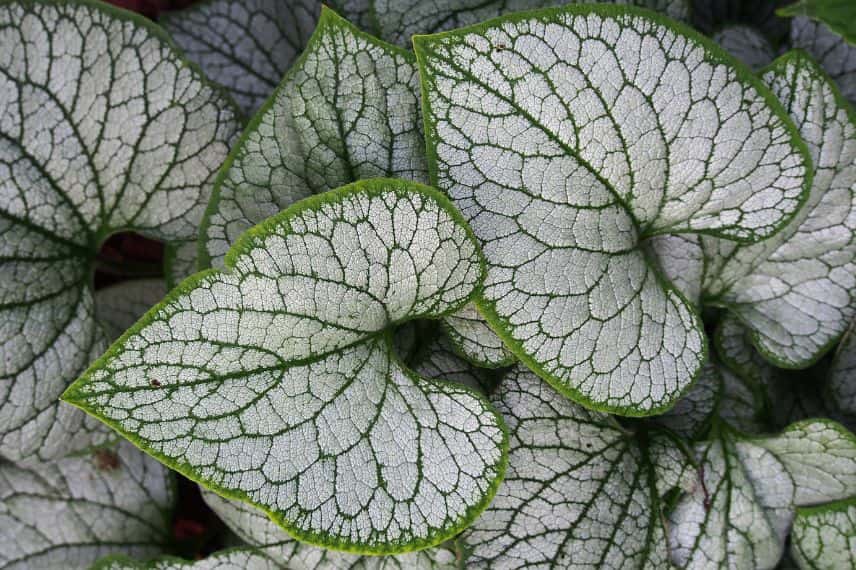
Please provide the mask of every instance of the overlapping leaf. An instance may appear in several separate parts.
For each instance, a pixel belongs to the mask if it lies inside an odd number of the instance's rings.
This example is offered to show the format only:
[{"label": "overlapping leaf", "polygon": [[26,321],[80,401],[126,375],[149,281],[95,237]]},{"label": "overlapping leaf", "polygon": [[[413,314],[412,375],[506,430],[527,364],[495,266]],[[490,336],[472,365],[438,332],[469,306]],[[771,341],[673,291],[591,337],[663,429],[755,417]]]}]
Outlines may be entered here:
[{"label": "overlapping leaf", "polygon": [[457,385],[419,379],[395,357],[390,333],[398,323],[415,318],[437,317],[457,309],[472,296],[482,277],[481,256],[468,228],[445,197],[421,185],[375,178],[297,204],[246,234],[227,255],[225,272],[211,271],[187,281],[136,325],[65,394],[65,398],[91,412],[171,466],[225,495],[245,500],[262,508],[295,536],[317,544],[369,553],[395,553],[433,545],[455,534],[486,506],[503,471],[505,438],[501,420],[478,395]]},{"label": "overlapping leaf", "polygon": [[667,436],[653,432],[646,436],[635,436],[619,427],[608,415],[589,411],[569,401],[528,370],[518,365],[504,379],[492,400],[506,419],[510,431],[509,464],[506,477],[491,505],[459,539],[469,553],[466,568],[515,569],[525,567],[550,568],[660,568],[667,564],[668,557],[660,496],[673,487],[689,487],[694,477],[680,448]]},{"label": "overlapping leaf", "polygon": [[201,251],[202,262],[220,266],[227,249],[245,230],[303,198],[365,178],[384,176],[427,182],[427,169],[419,120],[418,76],[412,54],[389,46],[360,32],[329,10],[324,10],[312,40],[303,55],[284,79],[269,103],[261,110],[236,146],[222,174],[207,212]]},{"label": "overlapping leaf", "polygon": [[846,497],[856,492],[856,438],[839,425],[825,420],[812,420],[795,424],[778,436],[754,439],[748,439],[724,425],[718,427],[710,440],[697,445],[696,453],[703,482],[679,501],[669,517],[669,543],[673,562],[681,568],[742,568],[773,569],[780,560],[795,507]]},{"label": "overlapping leaf", "polygon": [[449,339],[458,351],[470,361],[484,367],[495,368],[509,365],[513,363],[514,357],[496,334],[487,324],[474,305],[470,304],[466,306],[461,310],[445,319],[444,322]]},{"label": "overlapping leaf", "polygon": [[91,454],[63,459],[26,468],[0,461],[0,561],[0,569],[51,569],[86,568],[105,554],[121,552],[144,558],[159,555],[169,538],[170,513],[174,498],[173,483],[170,473],[157,462],[141,453],[128,443],[122,443],[114,450],[104,449]]},{"label": "overlapping leaf", "polygon": [[[13,460],[48,459],[103,439],[89,419],[56,401],[64,388],[107,346],[96,323],[91,281],[97,248],[111,232],[130,229],[168,243],[168,258],[175,261],[193,240],[218,167],[238,126],[232,106],[180,57],[161,30],[142,19],[94,2],[58,3],[36,2],[5,2],[0,10],[0,305],[0,454]],[[167,263],[167,270],[183,268],[185,264]]]},{"label": "overlapping leaf", "polygon": [[828,29],[823,23],[813,21],[803,16],[799,16],[792,19],[790,40],[793,47],[805,50],[814,58],[835,81],[843,94],[852,104],[856,104],[856,46],[847,43],[842,37]]},{"label": "overlapping leaf", "polygon": [[321,3],[317,0],[204,0],[178,12],[167,13],[159,21],[192,61],[196,62],[210,78],[226,88],[247,116],[251,116],[274,90],[283,76],[305,47],[317,23]]},{"label": "overlapping leaf", "polygon": [[443,545],[405,554],[386,556],[364,556],[332,551],[296,541],[274,524],[257,509],[240,502],[224,498],[204,489],[202,495],[208,505],[241,539],[265,552],[269,557],[290,570],[453,570],[456,555]]},{"label": "overlapping leaf", "polygon": [[736,24],[725,27],[714,34],[713,38],[729,53],[756,71],[770,64],[775,58],[776,54],[774,48],[760,31],[750,26]]},{"label": "overlapping leaf", "polygon": [[207,557],[196,561],[192,561],[171,557],[166,557],[148,562],[143,562],[121,555],[110,556],[100,560],[92,566],[91,570],[287,570],[287,567],[274,561],[274,560],[258,550],[249,548],[234,548],[214,553]]},{"label": "overlapping leaf", "polygon": [[788,222],[804,198],[808,160],[792,126],[770,93],[755,79],[703,39],[647,12],[609,6],[570,7],[513,16],[469,29],[415,39],[425,93],[427,132],[435,182],[453,198],[482,242],[489,268],[481,308],[513,353],[569,396],[598,408],[624,414],[646,415],[667,409],[689,385],[704,361],[705,343],[698,318],[689,304],[651,268],[640,246],[645,237],[670,232],[705,232],[748,242],[770,236]]},{"label": "overlapping leaf", "polygon": [[856,497],[848,500],[816,507],[798,509],[791,534],[791,554],[802,570],[832,570],[856,567]]},{"label": "overlapping leaf", "polygon": [[856,5],[849,0],[799,0],[777,11],[777,14],[784,16],[794,16],[807,17],[823,23],[849,43],[856,46]]},{"label": "overlapping leaf", "polygon": [[787,108],[808,146],[814,160],[814,177],[809,200],[792,224],[775,236],[758,244],[745,246],[705,237],[700,240],[709,268],[706,274],[705,295],[710,303],[727,307],[751,330],[754,342],[766,357],[786,367],[804,367],[812,363],[846,330],[856,311],[856,234],[856,117],[832,84],[810,59],[797,51],[781,58],[762,75],[764,80]]},{"label": "overlapping leaf", "polygon": [[[478,23],[496,17],[526,10],[578,3],[581,3],[577,0],[435,0],[428,2],[420,0],[372,0],[371,4],[378,34],[381,38],[404,47],[409,47],[412,35],[435,33]],[[661,12],[677,20],[687,20],[689,16],[689,0],[594,0],[603,3],[640,6]]]},{"label": "overlapping leaf", "polygon": [[[419,109],[418,75],[412,53],[385,44],[357,30],[326,8],[306,52],[289,72],[268,105],[260,111],[236,147],[220,179],[207,212],[200,256],[203,264],[221,265],[225,251],[244,230],[303,198],[362,179],[384,176],[426,182],[428,177]],[[478,363],[487,361],[496,366],[510,363],[500,341],[480,319],[475,309],[469,306],[458,318],[448,323],[462,352]]]},{"label": "overlapping leaf", "polygon": [[830,378],[829,383],[830,396],[836,408],[843,413],[852,415],[856,418],[856,335],[852,327],[844,337],[839,345],[829,373]]}]

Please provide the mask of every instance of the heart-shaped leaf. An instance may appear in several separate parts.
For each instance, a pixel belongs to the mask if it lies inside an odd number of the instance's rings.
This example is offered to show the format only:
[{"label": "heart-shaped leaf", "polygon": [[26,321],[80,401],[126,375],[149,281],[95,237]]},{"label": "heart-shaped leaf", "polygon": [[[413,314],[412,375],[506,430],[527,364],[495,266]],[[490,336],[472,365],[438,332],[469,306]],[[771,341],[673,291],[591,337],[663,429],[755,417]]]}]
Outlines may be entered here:
[{"label": "heart-shaped leaf", "polygon": [[650,12],[602,5],[580,6],[518,14],[475,27],[414,40],[423,79],[426,127],[434,181],[457,203],[483,245],[489,268],[480,309],[516,356],[568,396],[595,408],[628,415],[648,415],[668,409],[692,381],[705,358],[705,342],[699,319],[690,305],[651,267],[640,244],[650,235],[678,232],[705,232],[743,241],[755,241],[770,236],[788,222],[805,197],[809,159],[783,109],[759,81],[702,37]]},{"label": "heart-shaped leaf", "polygon": [[[372,0],[373,13],[379,37],[404,47],[409,47],[412,35],[435,33],[471,25],[496,17],[522,11],[577,3],[581,0],[443,0],[428,2],[418,0]],[[677,20],[687,20],[689,16],[689,0],[594,0],[595,3],[604,3],[640,6],[661,12]]]},{"label": "heart-shaped leaf", "polygon": [[[64,389],[107,345],[94,317],[92,278],[99,246],[111,232],[131,230],[168,243],[168,260],[181,258],[194,237],[217,170],[238,127],[233,106],[179,55],[160,28],[139,17],[99,3],[38,1],[7,2],[0,6],[0,220],[0,436],[0,455],[13,460],[47,460],[104,440],[106,433],[93,433],[94,424],[77,411],[56,401]],[[181,264],[168,263],[168,270]]]},{"label": "heart-shaped leaf", "polygon": [[821,506],[798,509],[791,534],[791,554],[802,570],[830,570],[856,567],[856,548],[853,541],[856,536],[856,497],[847,500]]},{"label": "heart-shaped leaf", "polygon": [[0,541],[4,546],[0,550],[0,569],[49,569],[86,568],[105,554],[121,552],[145,558],[158,555],[169,541],[169,525],[174,498],[173,479],[168,470],[127,443],[121,443],[114,449],[104,448],[90,454],[62,459],[25,468],[0,460]]},{"label": "heart-shaped leaf", "polygon": [[709,265],[704,295],[707,303],[723,306],[735,314],[752,331],[754,343],[765,356],[780,366],[805,367],[811,364],[843,334],[856,314],[856,227],[856,116],[823,72],[804,54],[793,52],[778,59],[763,75],[763,79],[787,108],[808,146],[814,160],[815,171],[809,200],[791,225],[770,239],[751,245],[740,245],[704,236],[700,241]]},{"label": "heart-shaped leaf", "polygon": [[164,14],[159,21],[192,61],[198,64],[207,76],[226,88],[247,116],[251,116],[272,92],[282,77],[303,50],[316,25],[321,5],[318,0],[209,0],[198,2],[183,10]]},{"label": "heart-shaped leaf", "polygon": [[[684,495],[669,516],[669,541],[673,562],[681,568],[744,568],[773,569],[780,560],[795,507],[814,503],[818,500],[834,500],[856,493],[856,438],[839,425],[826,420],[811,420],[795,424],[777,436],[753,439],[745,437],[723,424],[716,426],[710,440],[696,445],[696,452],[702,481],[693,492]],[[821,472],[824,465],[828,466],[826,473]]]},{"label": "heart-shaped leaf", "polygon": [[680,448],[667,436],[654,432],[638,437],[623,429],[609,416],[588,410],[569,401],[530,371],[518,364],[503,380],[492,399],[509,426],[509,464],[505,479],[491,505],[459,539],[470,552],[466,568],[508,569],[526,567],[551,568],[659,568],[667,564],[668,558],[660,498],[669,489],[687,484],[694,476]]},{"label": "heart-shaped leaf", "polygon": [[259,505],[295,537],[320,545],[369,553],[397,553],[435,544],[457,533],[487,505],[500,479],[504,464],[505,436],[501,420],[477,394],[456,385],[419,379],[395,357],[391,336],[394,325],[413,318],[438,317],[457,309],[471,297],[482,278],[482,259],[469,229],[445,197],[419,184],[376,178],[305,200],[247,232],[226,257],[226,272],[208,271],[185,282],[136,325],[64,394],[64,398],[92,413],[169,465],[218,492]]}]

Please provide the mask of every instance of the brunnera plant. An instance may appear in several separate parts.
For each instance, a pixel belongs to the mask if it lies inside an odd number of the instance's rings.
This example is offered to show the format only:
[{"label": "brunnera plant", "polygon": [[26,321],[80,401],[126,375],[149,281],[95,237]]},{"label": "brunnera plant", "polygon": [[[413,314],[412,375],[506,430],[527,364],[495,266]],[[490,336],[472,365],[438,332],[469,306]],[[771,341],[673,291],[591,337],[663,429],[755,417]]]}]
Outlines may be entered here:
[{"label": "brunnera plant", "polygon": [[[431,3],[385,0],[337,2],[340,15],[313,2],[208,0],[162,20],[173,40],[155,25],[94,2],[28,1],[0,3],[0,78],[10,86],[3,122],[2,191],[4,318],[14,325],[2,347],[6,367],[22,362],[0,415],[11,426],[0,450],[0,540],[15,547],[0,556],[0,568],[43,567],[150,568],[773,568],[787,555],[801,567],[848,565],[856,483],[856,454],[853,358],[856,128],[841,73],[799,51],[771,60],[806,30],[802,20],[787,21],[773,48],[763,21],[707,30],[737,57],[751,57],[756,74],[688,26],[690,7],[680,0],[616,2],[653,8],[540,1]],[[168,520],[175,494],[169,467],[200,483],[204,500],[242,543],[195,562],[176,558]],[[111,233],[129,229],[167,243],[167,286],[201,269],[167,293],[162,280],[133,280],[93,292],[91,283],[100,245]],[[240,139],[238,113],[227,92],[250,120]],[[108,426],[130,442],[114,447]],[[61,505],[76,516],[52,518]]]}]

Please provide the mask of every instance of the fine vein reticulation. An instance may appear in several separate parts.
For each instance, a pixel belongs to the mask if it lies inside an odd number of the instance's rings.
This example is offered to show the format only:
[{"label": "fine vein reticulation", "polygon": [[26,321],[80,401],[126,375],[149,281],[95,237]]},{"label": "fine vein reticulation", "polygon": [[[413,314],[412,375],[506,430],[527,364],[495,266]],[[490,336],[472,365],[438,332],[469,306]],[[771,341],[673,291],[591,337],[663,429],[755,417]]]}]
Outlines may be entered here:
[{"label": "fine vein reticulation", "polygon": [[762,74],[762,78],[785,106],[805,141],[813,158],[814,172],[809,199],[791,224],[772,238],[753,245],[740,245],[705,236],[700,241],[706,264],[704,291],[706,302],[726,307],[736,315],[752,333],[754,342],[762,353],[773,362],[791,368],[806,367],[818,359],[847,329],[856,314],[856,207],[856,115],[830,80],[812,60],[799,52],[792,52],[780,58]]},{"label": "fine vein reticulation", "polygon": [[114,449],[103,449],[91,454],[67,458],[23,468],[0,460],[0,539],[4,546],[0,551],[0,568],[7,570],[25,570],[39,568],[87,568],[99,558],[110,553],[123,553],[144,558],[159,555],[169,540],[169,525],[174,498],[172,474],[158,462],[135,449],[130,443],[123,442]]},{"label": "fine vein reticulation", "polygon": [[506,419],[509,429],[509,463],[506,477],[491,505],[460,538],[470,553],[466,567],[510,570],[520,568],[558,569],[607,568],[612,569],[661,568],[669,564],[660,500],[661,494],[685,482],[686,457],[670,438],[652,431],[644,445],[605,414],[590,411],[570,401],[526,368],[518,365],[504,378],[492,400]]},{"label": "fine vein reticulation", "polygon": [[[93,423],[71,407],[58,404],[59,395],[107,345],[94,317],[92,267],[100,244],[111,232],[129,229],[168,243],[168,258],[176,260],[194,238],[218,168],[238,127],[234,107],[179,55],[161,29],[140,18],[99,3],[53,3],[36,1],[2,3],[0,12],[0,236],[0,455],[16,461],[49,459],[105,439]],[[187,270],[185,262],[165,268],[170,272]]]},{"label": "fine vein reticulation", "polygon": [[395,553],[433,545],[459,532],[488,504],[504,470],[506,440],[501,419],[479,395],[461,386],[421,379],[396,359],[390,335],[396,324],[415,318],[436,318],[459,308],[472,296],[484,273],[476,241],[448,199],[432,189],[398,180],[373,179],[307,199],[246,233],[225,258],[228,271],[209,271],[187,281],[141,321],[64,394],[64,398],[88,410],[174,468],[223,494],[258,505],[294,536],[319,545],[368,553]]},{"label": "fine vein reticulation", "polygon": [[[324,9],[320,21],[304,55],[297,61],[265,108],[257,115],[235,148],[220,178],[207,211],[200,251],[201,265],[221,266],[225,251],[244,230],[306,197],[363,179],[386,176],[427,183],[428,177],[419,106],[419,79],[413,54],[379,41],[353,27],[329,9]],[[477,363],[502,366],[512,359],[472,305],[467,307],[455,318],[446,321],[452,339],[464,355]]]},{"label": "fine vein reticulation", "polygon": [[[381,38],[404,47],[410,47],[412,35],[435,33],[471,25],[496,17],[522,11],[578,3],[582,3],[577,0],[375,0],[371,0],[370,4],[377,33]],[[603,3],[640,6],[661,12],[676,20],[687,21],[689,14],[689,0],[594,0],[594,3]]]},{"label": "fine vein reticulation", "polygon": [[856,546],[853,541],[856,536],[856,497],[847,500],[820,506],[798,509],[791,533],[791,554],[802,570],[832,570],[856,567]]},{"label": "fine vein reticulation", "polygon": [[246,116],[252,116],[277,86],[283,76],[304,49],[317,23],[321,3],[317,0],[205,0],[180,11],[166,14],[158,20],[192,61],[198,64],[207,76],[227,89]]},{"label": "fine vein reticulation", "polygon": [[787,224],[806,197],[810,159],[783,109],[761,83],[705,39],[649,12],[604,5],[555,9],[515,15],[463,30],[414,39],[422,74],[432,174],[437,186],[450,194],[482,243],[489,269],[480,309],[519,358],[571,397],[603,410],[630,415],[648,415],[668,408],[691,383],[705,357],[705,343],[699,320],[691,306],[650,266],[639,243],[650,235],[677,232],[703,232],[749,243],[770,236]]}]

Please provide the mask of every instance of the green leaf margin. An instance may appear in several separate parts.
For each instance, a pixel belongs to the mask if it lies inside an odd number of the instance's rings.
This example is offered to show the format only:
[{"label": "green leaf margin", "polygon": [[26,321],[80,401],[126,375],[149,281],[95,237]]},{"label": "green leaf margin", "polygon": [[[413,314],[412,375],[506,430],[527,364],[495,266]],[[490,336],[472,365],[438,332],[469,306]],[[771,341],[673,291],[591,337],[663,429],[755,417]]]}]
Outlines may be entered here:
[{"label": "green leaf margin", "polygon": [[[220,200],[221,189],[236,158],[243,150],[252,133],[256,131],[267,113],[276,103],[279,97],[285,90],[290,79],[299,71],[317,43],[321,41],[323,29],[329,27],[337,27],[346,29],[353,35],[360,37],[370,43],[401,56],[415,65],[416,60],[412,52],[379,39],[363,31],[330,8],[326,4],[322,4],[321,11],[316,27],[299,57],[294,60],[289,69],[282,78],[279,84],[249,121],[238,139],[234,142],[227,157],[221,166],[214,181],[214,187],[200,224],[197,241],[197,270],[211,268],[211,257],[206,248],[208,230],[212,216],[216,213]],[[465,223],[465,227],[469,229],[469,225]],[[457,207],[452,209],[457,213]]]},{"label": "green leaf margin", "polygon": [[[428,89],[435,79],[426,66],[426,42],[473,33],[483,33],[486,29],[508,22],[516,22],[536,17],[551,16],[559,14],[617,16],[641,16],[699,43],[706,49],[710,61],[732,66],[741,82],[750,84],[766,102],[791,135],[791,143],[803,157],[806,170],[798,207],[780,223],[779,227],[765,238],[769,238],[784,230],[796,216],[808,200],[813,180],[814,166],[808,149],[783,106],[755,73],[714,41],[687,25],[650,10],[634,6],[606,4],[571,4],[554,7],[518,12],[459,29],[427,35],[418,34],[413,36],[412,41],[421,79],[422,109],[430,183],[437,188],[437,145],[439,138],[431,119],[428,104]],[[631,408],[606,406],[593,402],[574,389],[563,385],[554,379],[531,357],[526,354],[521,345],[505,330],[497,313],[479,293],[473,302],[490,326],[512,353],[529,368],[565,396],[593,410],[631,417],[645,417],[664,413],[689,391],[701,373],[701,365],[686,387],[668,404],[640,412]],[[697,321],[703,342],[701,359],[704,363],[709,357],[708,339],[704,331],[703,322],[695,307],[664,275],[655,260],[645,253],[647,264],[665,291],[673,291],[686,305],[690,313]],[[721,237],[720,232],[685,232],[653,233],[640,239],[637,248],[642,251],[643,240],[657,235],[690,234],[703,234]],[[635,217],[623,199],[615,197],[635,221]],[[747,242],[729,237],[729,241]]]},{"label": "green leaf margin", "polygon": [[[87,404],[80,387],[89,381],[89,377],[120,352],[127,339],[139,332],[153,321],[158,311],[195,288],[197,283],[211,275],[230,271],[240,254],[256,237],[265,235],[277,226],[286,231],[290,228],[289,220],[307,210],[363,192],[369,196],[379,195],[394,183],[396,192],[407,193],[409,188],[435,200],[465,231],[474,244],[480,244],[469,225],[447,196],[435,189],[415,182],[384,178],[375,178],[355,182],[348,185],[303,199],[246,231],[230,248],[225,257],[224,270],[208,269],[189,277],[169,293],[109,347],[106,352],[66,389],[60,399],[79,408],[108,426],[141,450],[182,475],[223,497],[241,501],[261,510],[273,521],[293,537],[308,544],[345,552],[371,555],[400,554],[434,546],[454,537],[471,525],[490,504],[504,479],[508,463],[509,447],[509,431],[501,415],[494,411],[503,435],[500,447],[501,455],[497,469],[498,475],[490,485],[481,501],[467,509],[459,524],[452,526],[444,533],[437,532],[422,539],[405,544],[391,543],[376,548],[364,548],[314,532],[306,532],[292,525],[270,509],[254,503],[246,493],[210,483],[196,473],[193,467],[179,459],[172,459],[149,448],[140,436],[125,431],[118,422],[104,416]],[[397,361],[410,378],[416,382],[428,381],[415,374],[397,355],[392,345],[392,328],[396,323],[391,323],[373,336],[385,336],[392,360]],[[489,409],[495,409],[485,396],[458,383],[445,380],[430,380],[436,383],[444,383],[469,392]],[[481,292],[479,284],[469,296],[436,318],[455,312]],[[486,273],[486,262],[477,246],[482,282]],[[356,342],[365,342],[367,336]]]},{"label": "green leaf margin", "polygon": [[[789,370],[805,370],[819,363],[832,349],[836,347],[849,328],[830,340],[816,352],[814,358],[799,364],[790,363],[781,359],[775,354],[766,349],[760,341],[761,336],[740,313],[733,304],[718,301],[718,297],[706,298],[702,290],[702,304],[727,310],[730,315],[736,319],[745,330],[751,342],[751,347],[760,354],[764,360],[778,368]],[[842,93],[837,83],[808,52],[800,48],[793,48],[782,54],[769,64],[756,72],[759,79],[768,73],[775,73],[779,68],[791,63],[802,68],[807,68],[830,88],[836,104],[845,110],[850,121],[856,126],[856,109]],[[813,168],[807,177],[810,189],[814,178],[814,170],[813,160],[806,163]],[[708,264],[708,258],[703,255],[705,270]],[[784,227],[770,235],[775,237]],[[745,370],[734,370],[744,375]],[[854,2],[856,7],[856,0],[849,0]],[[800,209],[805,205],[804,201]]]}]

